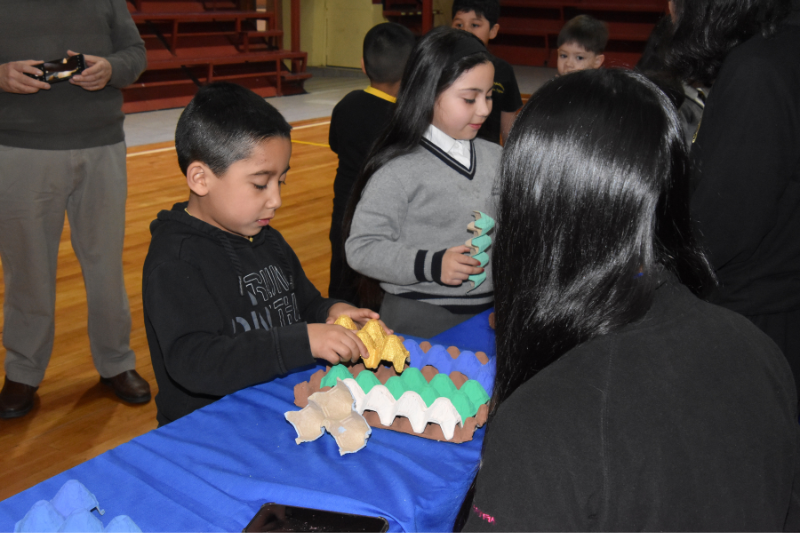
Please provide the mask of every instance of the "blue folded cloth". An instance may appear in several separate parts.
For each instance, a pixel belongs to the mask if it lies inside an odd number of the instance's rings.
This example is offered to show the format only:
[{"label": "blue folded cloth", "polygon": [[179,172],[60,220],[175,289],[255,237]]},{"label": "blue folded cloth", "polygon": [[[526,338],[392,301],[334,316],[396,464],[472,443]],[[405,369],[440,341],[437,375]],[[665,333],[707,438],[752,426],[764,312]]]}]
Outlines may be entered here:
[{"label": "blue folded cloth", "polygon": [[76,480],[69,480],[61,488],[51,501],[41,500],[35,503],[25,516],[15,524],[15,533],[40,532],[97,532],[142,533],[138,527],[127,515],[120,515],[111,520],[105,530],[102,523],[92,512],[95,508],[101,516],[105,512],[99,508],[99,503],[96,497],[82,484]]}]

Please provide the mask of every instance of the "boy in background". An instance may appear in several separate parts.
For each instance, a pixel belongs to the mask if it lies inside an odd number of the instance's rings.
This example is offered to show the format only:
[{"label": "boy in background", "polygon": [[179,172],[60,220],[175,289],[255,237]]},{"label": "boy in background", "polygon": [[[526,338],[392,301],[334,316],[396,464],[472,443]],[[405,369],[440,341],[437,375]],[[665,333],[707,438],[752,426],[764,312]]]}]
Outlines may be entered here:
[{"label": "boy in background", "polygon": [[[493,63],[495,68],[494,87],[492,97],[493,104],[491,113],[479,130],[478,137],[498,144],[506,140],[518,110],[522,107],[522,101],[519,89],[513,69],[506,61],[493,56]],[[480,39],[487,48],[490,40],[496,37],[500,29],[498,22],[500,9],[498,0],[455,0],[452,9],[452,19],[451,27],[468,31]]]},{"label": "boy in background", "polygon": [[322,297],[305,275],[296,255],[277,230],[269,226],[281,202],[281,184],[286,180],[291,152],[290,127],[278,111],[256,94],[236,84],[215,83],[202,87],[180,116],[176,132],[177,157],[190,189],[190,199],[160,213],[151,225],[152,241],[144,264],[143,291],[145,327],[159,390],[156,400],[158,425],[165,425],[232,392],[281,376],[322,359],[334,364],[368,354],[365,347],[354,333],[331,323],[343,314],[362,324],[377,313]]},{"label": "boy in background", "polygon": [[333,152],[338,155],[339,164],[334,182],[334,200],[331,227],[329,236],[332,250],[330,273],[329,297],[356,302],[355,274],[345,260],[342,236],[342,225],[352,188],[373,144],[391,119],[406,62],[415,43],[415,38],[410,30],[398,23],[383,23],[375,26],[365,35],[363,46],[362,69],[371,82],[366,89],[349,92],[333,109],[329,133],[329,144]]},{"label": "boy in background", "polygon": [[557,65],[558,75],[561,76],[575,71],[591,69],[598,69],[603,65],[605,57],[604,52],[608,39],[608,30],[605,24],[592,16],[583,14],[575,17],[567,22],[559,33],[557,44],[557,52],[558,56]]}]

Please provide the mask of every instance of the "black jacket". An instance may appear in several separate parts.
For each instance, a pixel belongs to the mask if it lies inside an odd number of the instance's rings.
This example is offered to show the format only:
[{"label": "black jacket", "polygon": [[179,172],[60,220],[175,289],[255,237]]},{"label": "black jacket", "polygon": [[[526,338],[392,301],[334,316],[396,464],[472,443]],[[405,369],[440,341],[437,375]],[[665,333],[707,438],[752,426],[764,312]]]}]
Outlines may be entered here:
[{"label": "black jacket", "polygon": [[634,530],[688,531],[775,531],[800,527],[800,446],[796,396],[792,375],[778,347],[744,317],[696,298],[673,278],[658,289],[653,306],[641,320],[572,349],[513,392],[489,422],[476,494],[465,530],[629,531]]},{"label": "black jacket", "polygon": [[720,286],[711,301],[746,315],[762,315],[800,311],[800,21],[799,2],[795,1],[795,12],[779,29],[776,35],[766,39],[759,35],[734,48],[725,59],[706,105],[692,154],[696,170],[691,206],[720,281]]},{"label": "black jacket", "polygon": [[143,272],[143,295],[145,326],[159,391],[156,400],[159,424],[168,423],[237,390],[284,375],[295,369],[313,364],[306,322],[325,322],[328,310],[336,301],[323,298],[306,276],[295,254],[277,230],[267,227],[251,240],[225,232],[185,213],[186,203],[178,203],[169,211],[162,211],[151,225],[152,239]]}]

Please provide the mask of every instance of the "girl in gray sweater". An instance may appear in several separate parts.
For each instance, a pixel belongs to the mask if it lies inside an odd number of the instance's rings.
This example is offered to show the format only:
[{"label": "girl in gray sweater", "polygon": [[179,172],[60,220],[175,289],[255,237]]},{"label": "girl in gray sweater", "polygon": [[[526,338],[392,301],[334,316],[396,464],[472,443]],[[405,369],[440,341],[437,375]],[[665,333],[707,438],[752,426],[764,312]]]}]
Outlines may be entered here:
[{"label": "girl in gray sweater", "polygon": [[494,217],[493,184],[501,153],[500,146],[475,138],[479,129],[490,113],[494,69],[487,51],[478,39],[464,31],[438,27],[422,39],[413,50],[404,74],[393,118],[374,148],[354,189],[353,200],[345,221],[347,262],[364,277],[358,291],[367,305],[376,303],[377,283],[384,292],[380,313],[385,322],[397,331],[423,337],[431,337],[491,307],[493,303],[493,290],[488,252],[480,261],[469,256],[470,248],[464,243],[473,236],[467,230],[475,211]]}]

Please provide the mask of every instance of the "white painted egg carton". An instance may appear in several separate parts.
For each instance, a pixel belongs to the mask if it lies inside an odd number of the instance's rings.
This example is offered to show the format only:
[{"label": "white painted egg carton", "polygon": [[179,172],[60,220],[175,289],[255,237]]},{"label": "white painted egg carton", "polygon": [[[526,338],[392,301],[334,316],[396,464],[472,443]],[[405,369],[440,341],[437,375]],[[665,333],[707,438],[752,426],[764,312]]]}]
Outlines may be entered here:
[{"label": "white painted egg carton", "polygon": [[395,399],[387,387],[383,385],[375,385],[367,395],[355,379],[348,378],[341,381],[346,385],[355,401],[353,409],[361,415],[366,410],[376,411],[382,424],[389,427],[397,416],[404,416],[410,421],[413,431],[419,434],[423,433],[428,423],[439,424],[446,440],[453,439],[455,424],[463,426],[462,418],[451,401],[445,397],[439,397],[429,407],[419,394],[413,391],[406,391],[399,399]]}]

